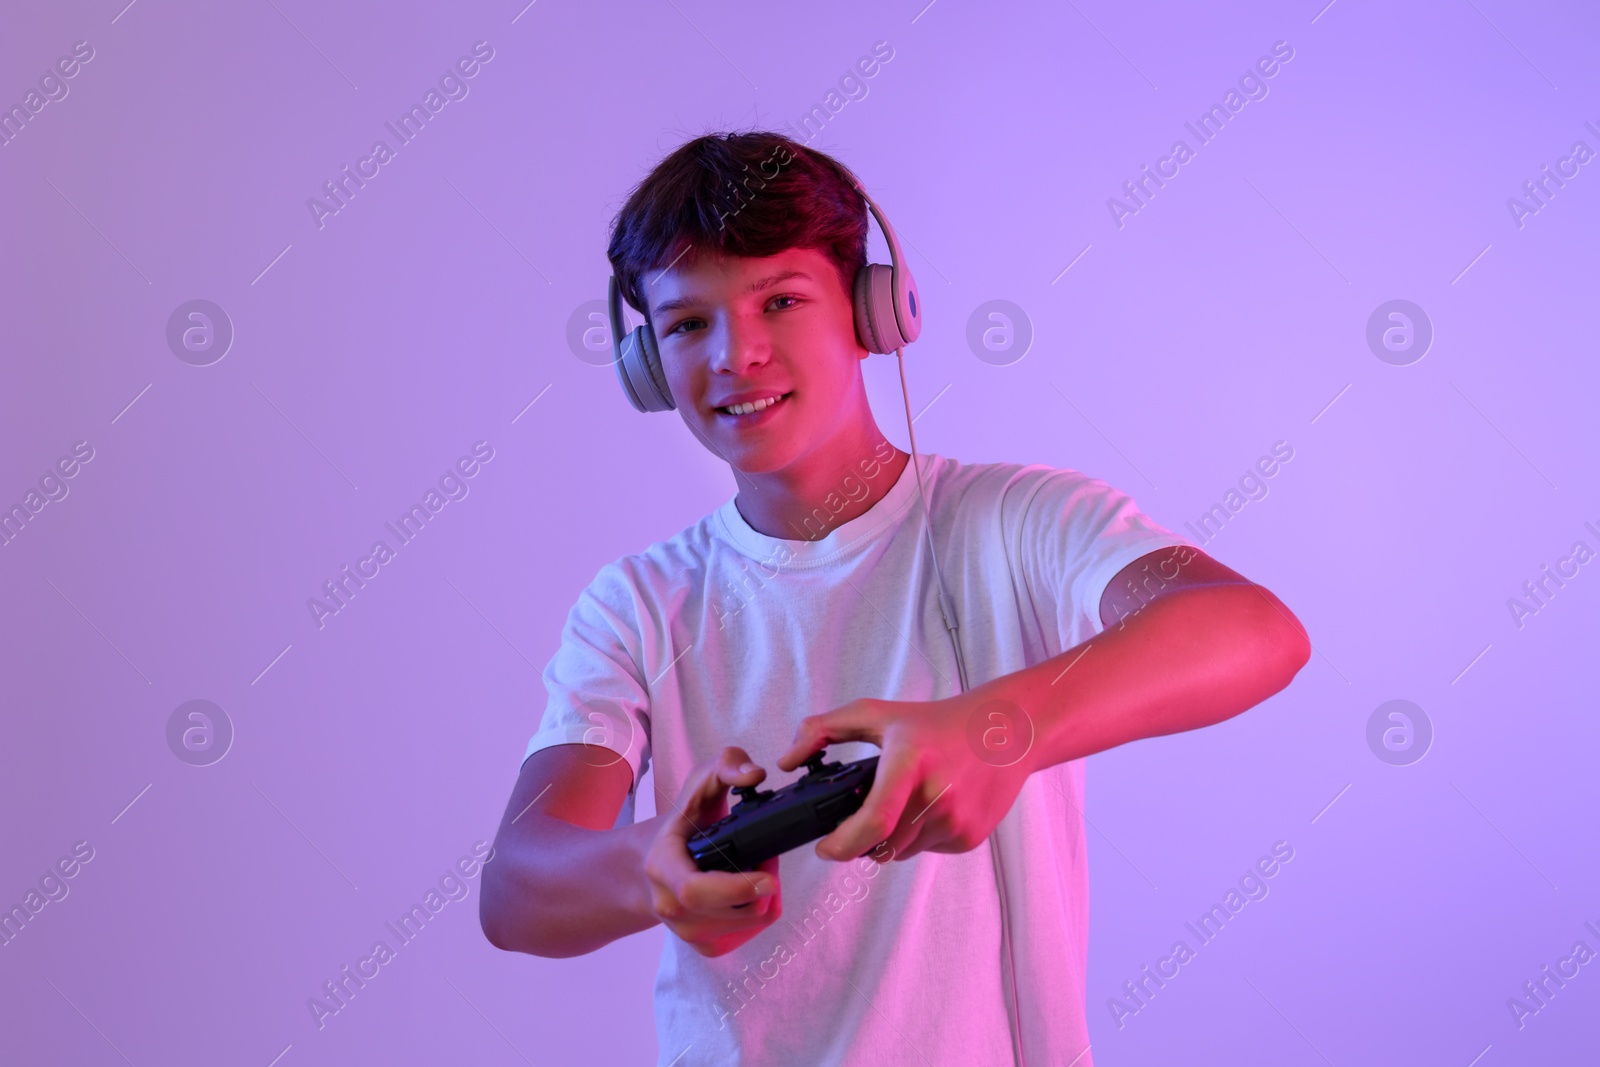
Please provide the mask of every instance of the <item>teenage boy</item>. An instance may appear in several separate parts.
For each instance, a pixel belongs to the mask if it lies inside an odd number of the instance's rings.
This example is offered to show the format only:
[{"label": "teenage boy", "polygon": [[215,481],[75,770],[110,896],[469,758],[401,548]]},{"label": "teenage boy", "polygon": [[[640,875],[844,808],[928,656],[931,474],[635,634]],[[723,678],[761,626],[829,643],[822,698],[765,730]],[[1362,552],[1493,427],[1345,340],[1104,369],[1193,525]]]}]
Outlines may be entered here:
[{"label": "teenage boy", "polygon": [[[853,321],[852,284],[866,257],[867,207],[851,173],[834,159],[773,133],[700,136],[671,153],[633,192],[615,221],[608,253],[623,295],[653,326],[668,391],[685,426],[732,470],[737,496],[677,536],[604,566],[576,602],[544,676],[549,697],[500,826],[480,898],[482,928],[496,947],[550,957],[577,956],[661,922],[668,929],[655,987],[661,1065],[1092,1064],[1084,1010],[1088,890],[1083,813],[1085,756],[1137,739],[1207,726],[1240,713],[1285,687],[1310,655],[1306,633],[1281,601],[1144,516],[1126,494],[1074,470],[921,456],[920,472],[880,433],[868,404],[859,363],[869,354]],[[822,746],[844,762],[882,752],[875,782],[862,808],[825,838],[744,874],[698,871],[685,851],[688,837],[726,812],[728,788],[762,783],[774,762],[784,780]],[[929,530],[953,605],[970,691],[959,691],[956,653],[944,627],[928,546]],[[658,816],[633,822],[634,786],[653,760]]]}]

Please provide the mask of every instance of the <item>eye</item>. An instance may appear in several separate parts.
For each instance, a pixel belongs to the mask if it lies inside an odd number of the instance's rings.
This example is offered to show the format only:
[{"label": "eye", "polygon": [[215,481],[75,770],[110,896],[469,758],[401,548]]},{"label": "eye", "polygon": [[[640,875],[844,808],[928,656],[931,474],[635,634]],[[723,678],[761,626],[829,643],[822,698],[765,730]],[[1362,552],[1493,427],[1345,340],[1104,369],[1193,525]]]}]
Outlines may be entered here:
[{"label": "eye", "polygon": [[803,302],[803,298],[792,294],[783,294],[773,298],[773,302],[769,303],[769,308],[781,301],[793,301],[793,303],[787,307],[778,307],[773,309],[778,310],[786,310]]},{"label": "eye", "polygon": [[686,327],[697,323],[703,325],[703,321],[697,318],[686,318],[673,325],[667,332],[665,336],[670,336],[677,333]]}]

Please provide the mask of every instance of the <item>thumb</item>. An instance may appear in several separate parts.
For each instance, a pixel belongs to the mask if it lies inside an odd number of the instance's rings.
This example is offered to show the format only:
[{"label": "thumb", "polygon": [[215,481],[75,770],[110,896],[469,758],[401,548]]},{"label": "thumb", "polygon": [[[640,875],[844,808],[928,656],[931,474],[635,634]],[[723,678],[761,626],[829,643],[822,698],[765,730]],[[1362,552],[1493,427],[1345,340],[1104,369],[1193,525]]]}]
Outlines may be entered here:
[{"label": "thumb", "polygon": [[777,760],[777,766],[784,771],[790,771],[801,765],[805,760],[830,744],[847,741],[866,741],[882,747],[883,731],[883,705],[880,701],[863,699],[853,701],[829,712],[807,717],[798,724],[793,745]]},{"label": "thumb", "polygon": [[692,775],[682,791],[674,817],[685,838],[720,818],[725,813],[725,798],[729,786],[753,786],[765,779],[766,771],[751,761],[744,749],[729,745],[716,758]]},{"label": "thumb", "polygon": [[815,849],[818,856],[827,859],[845,860],[859,856],[891,838],[902,819],[915,788],[919,785],[918,756],[902,746],[880,757],[873,784],[860,808],[819,841]]}]

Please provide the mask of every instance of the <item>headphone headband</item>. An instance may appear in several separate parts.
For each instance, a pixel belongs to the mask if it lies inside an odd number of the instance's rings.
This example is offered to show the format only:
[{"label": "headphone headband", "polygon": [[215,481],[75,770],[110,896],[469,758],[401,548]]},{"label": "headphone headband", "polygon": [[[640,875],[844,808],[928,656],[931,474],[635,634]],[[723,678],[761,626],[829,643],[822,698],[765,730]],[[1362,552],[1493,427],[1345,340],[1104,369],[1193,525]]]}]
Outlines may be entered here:
[{"label": "headphone headband", "polygon": [[[865,201],[871,215],[877,222],[884,236],[890,252],[890,295],[895,326],[899,335],[899,342],[879,347],[866,343],[870,351],[884,353],[898,349],[915,341],[921,332],[920,306],[916,285],[893,227],[861,183],[857,180],[855,185]],[[857,305],[858,334],[862,308]],[[885,342],[895,340],[891,337],[875,338]],[[862,271],[870,271],[874,264],[867,264]],[[858,273],[857,287],[861,287],[861,279]],[[863,343],[868,342],[868,338],[862,337]]]}]

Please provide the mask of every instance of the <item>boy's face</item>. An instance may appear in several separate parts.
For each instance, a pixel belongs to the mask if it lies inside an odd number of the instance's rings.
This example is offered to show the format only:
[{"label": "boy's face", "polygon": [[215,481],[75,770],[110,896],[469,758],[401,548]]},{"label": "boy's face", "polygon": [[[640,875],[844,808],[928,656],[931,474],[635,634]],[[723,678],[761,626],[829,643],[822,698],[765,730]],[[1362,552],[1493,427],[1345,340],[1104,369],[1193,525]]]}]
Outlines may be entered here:
[{"label": "boy's face", "polygon": [[[807,461],[828,466],[841,461],[834,453],[856,448],[865,421],[871,422],[858,364],[868,354],[855,337],[852,303],[832,262],[816,249],[796,248],[765,258],[728,257],[692,251],[666,271],[647,273],[640,281],[659,347],[663,369],[680,416],[707,447],[741,472],[760,473],[779,471]],[[760,410],[729,410],[729,406],[751,401],[769,405]]]}]

